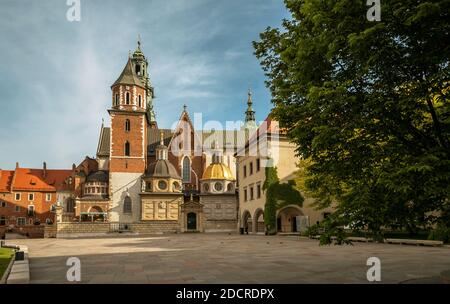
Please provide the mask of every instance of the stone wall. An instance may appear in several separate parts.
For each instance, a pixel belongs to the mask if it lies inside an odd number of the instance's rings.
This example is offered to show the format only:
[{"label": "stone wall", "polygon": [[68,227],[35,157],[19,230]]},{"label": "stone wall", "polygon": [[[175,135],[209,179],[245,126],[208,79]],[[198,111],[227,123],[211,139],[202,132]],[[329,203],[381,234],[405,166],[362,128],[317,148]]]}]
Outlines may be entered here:
[{"label": "stone wall", "polygon": [[133,232],[135,232],[141,234],[153,234],[172,233],[176,233],[180,232],[180,225],[178,221],[151,221],[153,222],[148,222],[134,223],[130,224],[131,230]]},{"label": "stone wall", "polygon": [[[79,223],[75,222],[64,222],[62,223],[58,223],[54,230],[46,229],[46,237],[76,237],[99,236],[105,235],[109,233],[117,232],[118,223],[97,223],[83,222]],[[151,234],[174,233],[180,232],[180,226],[178,221],[154,221],[150,222],[146,222],[132,223],[128,224],[128,228],[127,232],[138,234]]]},{"label": "stone wall", "polygon": [[238,224],[237,220],[206,220],[204,223],[204,231],[208,233],[209,232],[232,232],[234,233],[238,231]]}]

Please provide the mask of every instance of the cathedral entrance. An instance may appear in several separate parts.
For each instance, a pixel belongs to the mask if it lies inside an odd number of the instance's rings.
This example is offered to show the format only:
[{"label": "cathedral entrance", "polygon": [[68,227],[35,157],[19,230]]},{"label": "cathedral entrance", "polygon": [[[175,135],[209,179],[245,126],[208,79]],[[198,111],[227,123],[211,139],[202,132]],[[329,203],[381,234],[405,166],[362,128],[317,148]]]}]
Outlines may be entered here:
[{"label": "cathedral entrance", "polygon": [[197,217],[196,213],[192,212],[191,212],[187,214],[187,229],[190,230],[197,230]]}]

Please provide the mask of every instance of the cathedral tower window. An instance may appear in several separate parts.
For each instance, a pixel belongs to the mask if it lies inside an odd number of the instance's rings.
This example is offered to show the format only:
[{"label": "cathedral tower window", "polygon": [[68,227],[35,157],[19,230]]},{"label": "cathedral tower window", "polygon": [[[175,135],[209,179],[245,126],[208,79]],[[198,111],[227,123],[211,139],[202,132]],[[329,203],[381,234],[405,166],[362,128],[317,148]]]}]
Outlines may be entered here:
[{"label": "cathedral tower window", "polygon": [[182,173],[183,177],[183,182],[190,182],[191,179],[190,174],[191,168],[190,164],[190,160],[189,157],[185,156],[183,160],[183,166],[182,164],[183,169]]},{"label": "cathedral tower window", "polygon": [[130,122],[130,120],[128,119],[126,119],[125,124],[125,131],[128,132],[129,132],[131,127]]},{"label": "cathedral tower window", "polygon": [[124,200],[123,209],[123,213],[130,214],[132,213],[132,201],[130,197],[128,196],[126,196]]},{"label": "cathedral tower window", "polygon": [[128,92],[126,92],[126,104],[129,105],[130,103],[130,93]]},{"label": "cathedral tower window", "polygon": [[139,107],[142,107],[142,97],[140,94],[138,97],[138,103]]},{"label": "cathedral tower window", "polygon": [[125,156],[130,156],[130,143],[127,141],[125,144]]},{"label": "cathedral tower window", "polygon": [[119,104],[120,99],[119,101],[119,95],[117,92],[115,95],[115,105],[118,106]]}]

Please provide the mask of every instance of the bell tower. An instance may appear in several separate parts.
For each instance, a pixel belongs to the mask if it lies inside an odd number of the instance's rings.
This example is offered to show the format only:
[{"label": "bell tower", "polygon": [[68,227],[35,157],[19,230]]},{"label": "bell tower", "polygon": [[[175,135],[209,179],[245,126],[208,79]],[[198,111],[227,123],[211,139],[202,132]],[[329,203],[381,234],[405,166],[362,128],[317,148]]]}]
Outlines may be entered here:
[{"label": "bell tower", "polygon": [[112,105],[108,111],[111,119],[110,138],[110,187],[111,194],[110,221],[133,222],[140,219],[140,178],[146,169],[147,143],[147,131],[149,124],[148,105],[152,105],[153,91],[151,87],[147,70],[148,63],[140,48],[140,42],[138,42],[137,50],[129,56],[126,64],[121,74],[111,87],[112,93]]}]

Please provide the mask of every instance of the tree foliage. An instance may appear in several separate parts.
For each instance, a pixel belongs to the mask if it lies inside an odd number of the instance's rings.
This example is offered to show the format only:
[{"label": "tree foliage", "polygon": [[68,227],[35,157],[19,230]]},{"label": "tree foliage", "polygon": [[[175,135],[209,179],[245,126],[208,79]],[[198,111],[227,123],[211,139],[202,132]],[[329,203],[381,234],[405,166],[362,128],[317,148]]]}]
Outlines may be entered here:
[{"label": "tree foliage", "polygon": [[449,207],[450,185],[450,142],[449,63],[450,53],[449,24],[450,0],[425,1],[401,0],[381,1],[381,22],[371,22],[366,19],[366,0],[284,0],[293,17],[283,21],[283,29],[268,28],[260,36],[260,41],[254,42],[255,52],[268,78],[267,84],[271,91],[274,108],[272,114],[288,132],[291,139],[297,146],[297,154],[309,162],[303,173],[305,177],[303,184],[316,199],[319,207],[329,206],[332,200],[337,201],[337,210],[330,219],[356,229],[368,229],[376,233],[384,227],[403,228],[414,231],[420,227],[426,227],[437,222],[450,228],[450,222],[441,216]]}]

